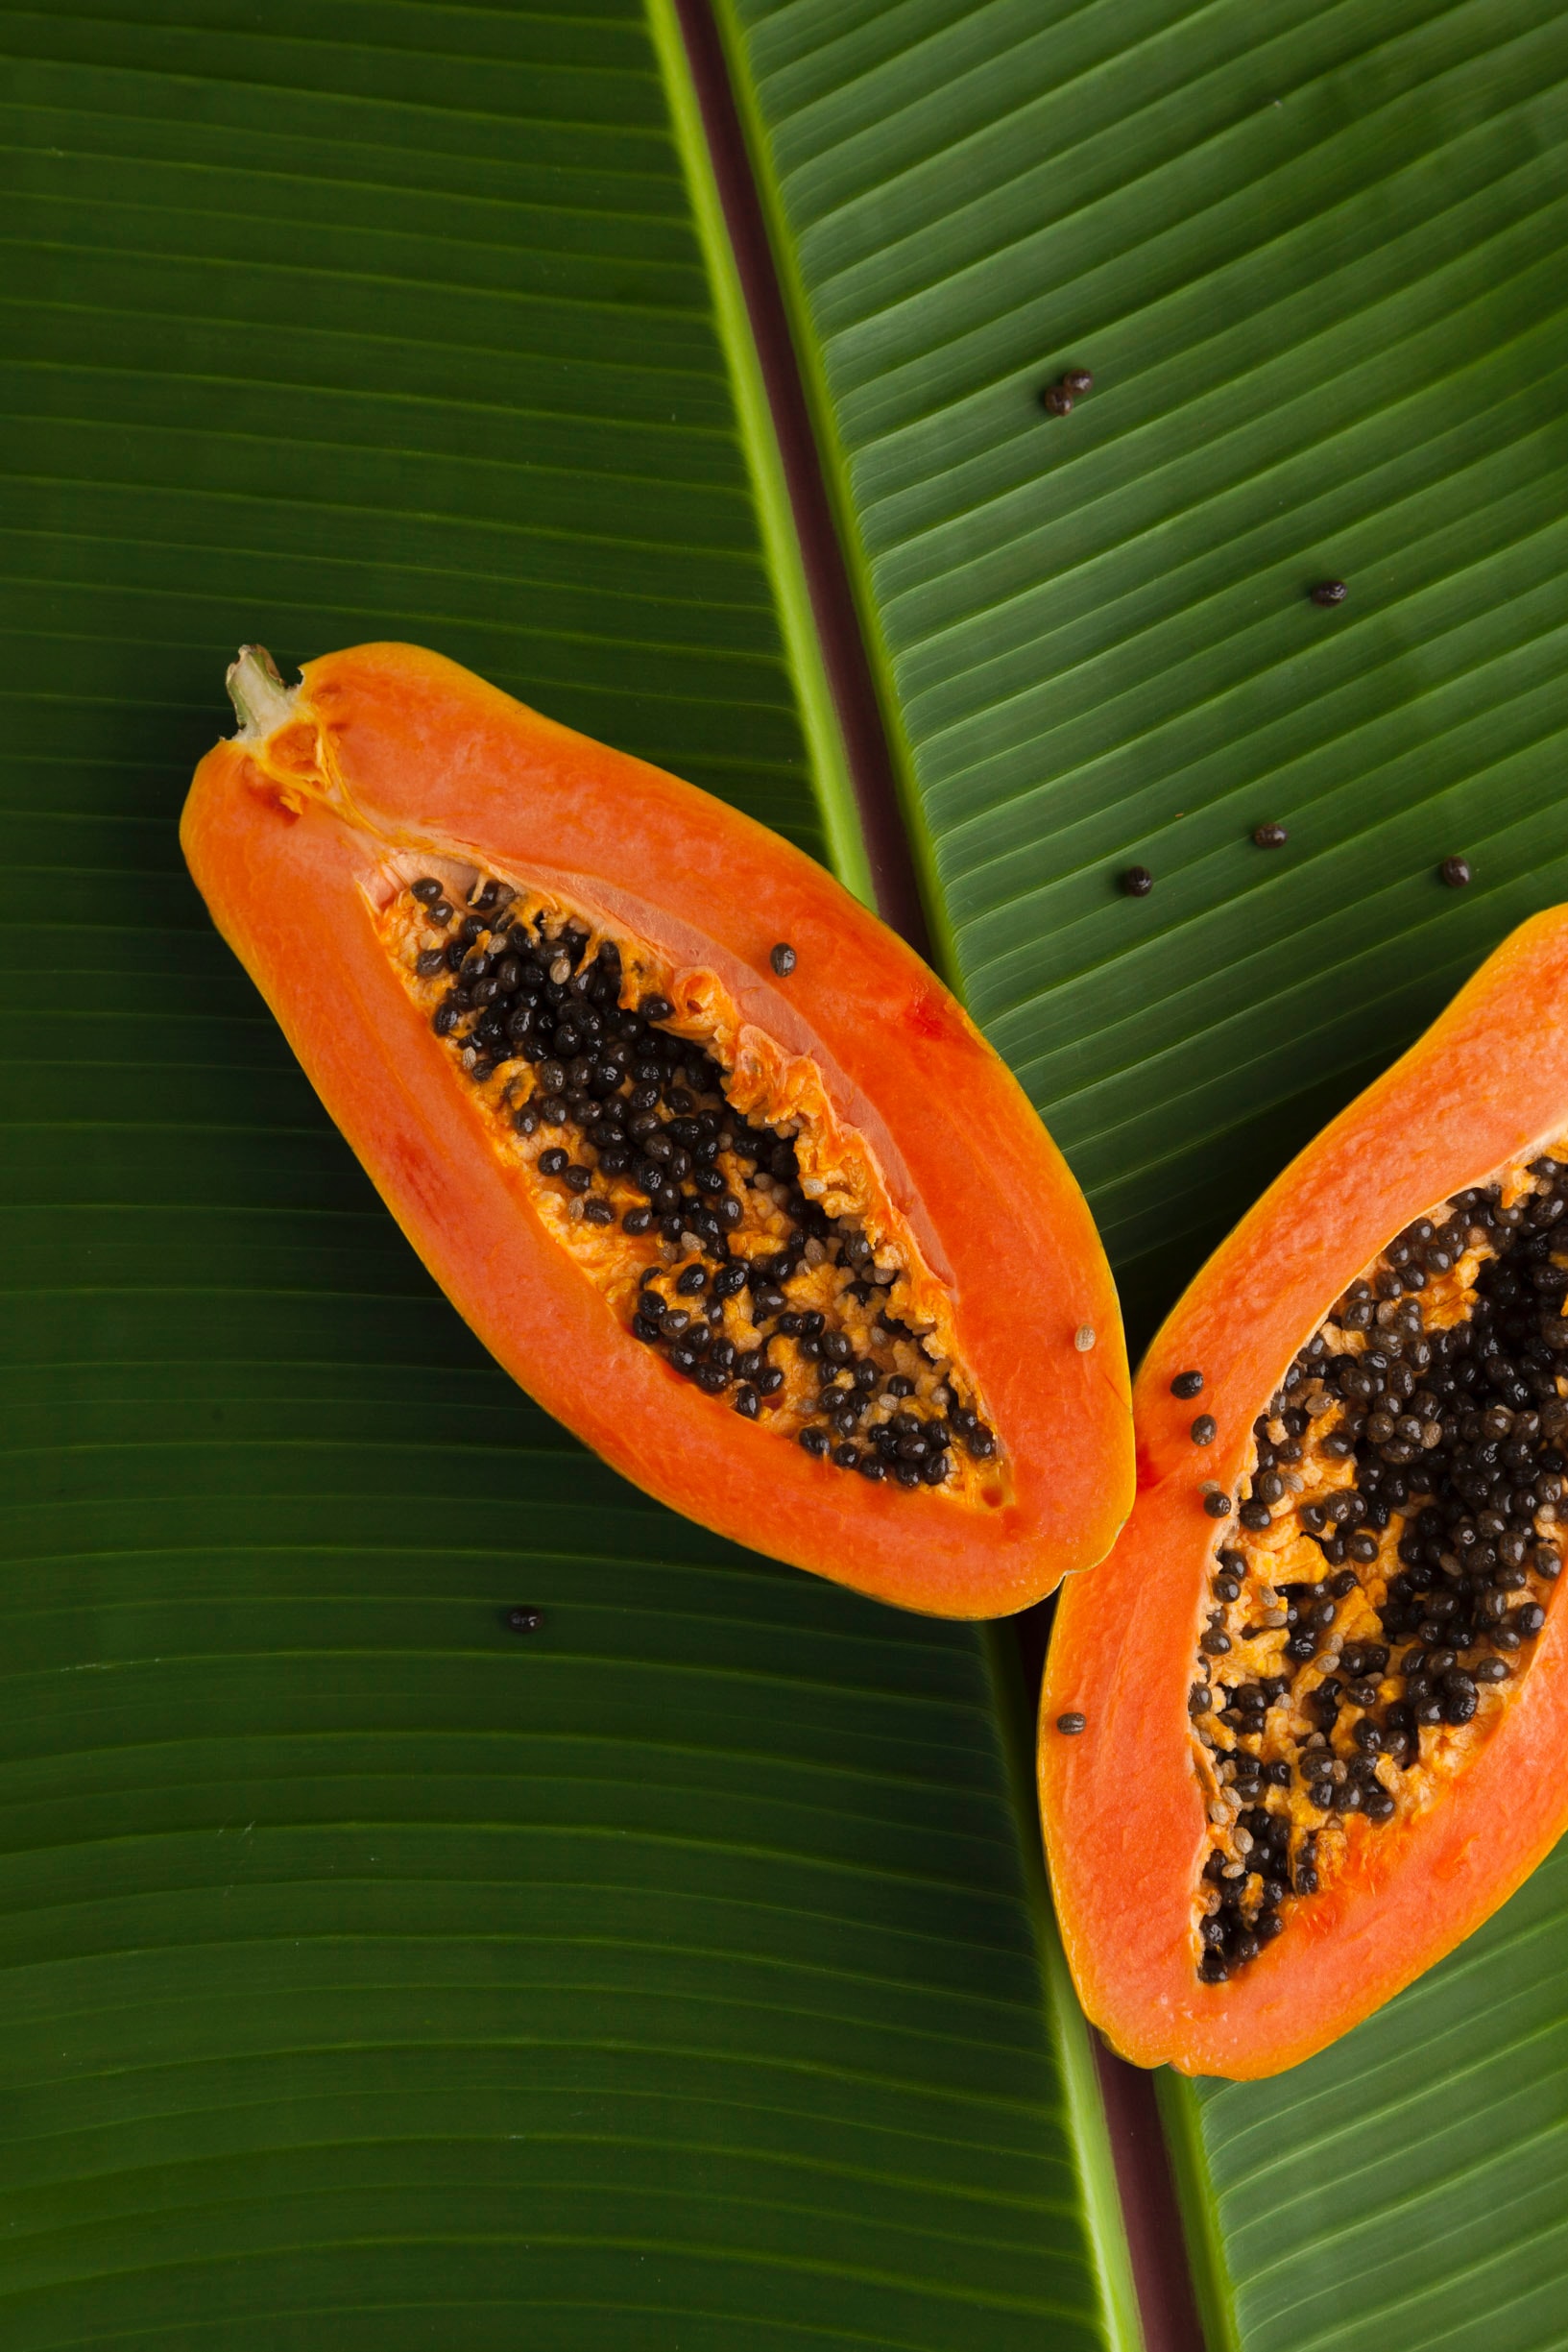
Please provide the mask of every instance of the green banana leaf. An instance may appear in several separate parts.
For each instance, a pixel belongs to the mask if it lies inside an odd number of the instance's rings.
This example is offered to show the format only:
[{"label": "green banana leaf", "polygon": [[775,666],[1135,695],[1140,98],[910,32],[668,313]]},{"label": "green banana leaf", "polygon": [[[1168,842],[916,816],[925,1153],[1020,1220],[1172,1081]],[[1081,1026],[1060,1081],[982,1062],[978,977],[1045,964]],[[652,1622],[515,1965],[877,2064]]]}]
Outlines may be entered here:
[{"label": "green banana leaf", "polygon": [[[672,22],[627,6],[484,10],[366,0],[103,6],[7,17],[6,818],[13,913],[6,937],[4,1723],[0,1743],[0,2332],[8,2352],[71,2345],[480,2347],[1098,2346],[1130,2339],[1126,2268],[1089,2046],[1051,1940],[1034,1844],[1016,1652],[985,1632],[909,1619],[720,1544],[625,1489],[528,1405],[437,1297],[322,1112],[184,877],[174,829],[193,760],[229,725],[221,680],[237,643],[260,638],[283,663],[372,637],[429,642],[569,721],[688,774],[865,874],[734,277]],[[519,1601],[545,1612],[526,1639],[504,1622]]]},{"label": "green banana leaf", "polygon": [[1558,2346],[1563,2340],[1568,2293],[1568,2017],[1563,1950],[1568,1909],[1568,1855],[1560,1846],[1500,1915],[1387,2010],[1295,2073],[1272,2083],[1191,2086],[1160,2079],[1210,2340],[1215,2352],[1429,2352]]},{"label": "green banana leaf", "polygon": [[[1568,374],[1568,21],[1531,0],[1449,7],[1369,0],[1347,6],[940,0],[846,9],[838,0],[720,0],[938,938],[975,1010],[1025,1078],[1092,1196],[1136,1325],[1146,1330],[1264,1179],[1415,1031],[1515,920],[1568,894],[1568,452],[1561,409]],[[1568,2340],[1568,1862],[1561,1851],[1481,1935],[1336,2049],[1268,2084],[1161,2086],[1213,2352],[1542,2352]],[[1069,417],[1047,417],[1037,396],[1069,366],[1097,379]],[[1455,893],[1435,873],[1448,854],[1467,856],[1475,882]],[[1133,861],[1155,876],[1143,901],[1115,886]],[[1304,594],[1328,577],[1349,587],[1336,611]],[[1284,850],[1251,845],[1265,821],[1288,826]]]},{"label": "green banana leaf", "polygon": [[[723,0],[798,316],[938,935],[975,1010],[1027,1081],[1092,1195],[1131,1303],[1145,1324],[1271,1173],[1427,1019],[1508,926],[1568,890],[1568,833],[1559,818],[1568,614],[1562,430],[1567,26],[1551,0],[1296,0],[1261,21],[1248,2],[927,0],[847,11],[835,0]],[[1046,418],[1038,395],[1068,366],[1089,367],[1097,388],[1068,418]],[[1447,854],[1468,855],[1477,880],[1458,900],[1435,877]],[[1155,875],[1149,897],[1128,903],[1115,876],[1136,861]],[[1323,612],[1304,593],[1325,577],[1348,583],[1345,604]],[[1284,852],[1258,852],[1248,837],[1270,820],[1291,830]]]},{"label": "green banana leaf", "polygon": [[[673,0],[472,7],[427,0],[60,0],[5,16],[5,818],[18,892],[6,959],[4,1731],[0,1735],[0,2316],[11,2348],[533,2345],[543,2352],[1135,2347],[1141,2332],[1090,2037],[1067,1989],[1038,1868],[1016,1649],[1008,1637],[902,1617],[716,1543],[617,1484],[499,1376],[413,1263],[189,889],[173,831],[191,763],[228,723],[218,686],[236,643],[260,638],[285,665],[367,636],[410,636],[763,815],[869,891],[868,861],[739,279]],[[1562,893],[1560,94],[1568,36],[1545,5],[1155,6],[1152,0],[717,0],[938,953],[1073,1155],[1146,1327],[1236,1209],[1519,914]],[[1561,2341],[1565,1872],[1554,1863],[1446,1966],[1324,2058],[1273,2084],[1162,2091],[1213,2346],[1535,2352]],[[1037,391],[1076,363],[1098,378],[1071,418],[1047,420]],[[1449,851],[1472,858],[1468,892],[1432,879]],[[1157,874],[1143,903],[1113,886],[1135,859]],[[1329,574],[1351,584],[1332,614],[1302,593]],[[1149,2352],[1180,2324],[1145,2299]]]}]

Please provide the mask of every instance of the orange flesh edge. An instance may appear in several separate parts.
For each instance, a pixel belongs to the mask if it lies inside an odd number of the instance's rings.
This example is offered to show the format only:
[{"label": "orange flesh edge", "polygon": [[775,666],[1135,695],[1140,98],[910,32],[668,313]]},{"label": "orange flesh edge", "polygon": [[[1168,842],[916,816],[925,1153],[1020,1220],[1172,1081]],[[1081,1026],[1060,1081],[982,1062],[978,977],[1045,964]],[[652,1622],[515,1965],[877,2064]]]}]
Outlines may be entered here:
[{"label": "orange flesh edge", "polygon": [[[1329,1885],[1298,1905],[1290,1928],[1222,1985],[1200,1984],[1194,1966],[1194,1894],[1209,1841],[1205,1785],[1194,1764],[1188,1696],[1220,1528],[1202,1509],[1206,1484],[1240,1491],[1251,1458],[1253,1425],[1333,1305],[1399,1233],[1432,1205],[1532,1162],[1568,1130],[1568,909],[1555,909],[1519,927],[1419,1041],[1298,1156],[1209,1261],[1155,1339],[1134,1385],[1140,1487],[1132,1517],[1095,1577],[1072,1583],[1059,1600],[1042,1695],[1039,1773],[1046,1849],[1068,1956],[1084,2007],[1118,2050],[1137,2063],[1242,2079],[1276,2073],[1336,2039],[1449,1951],[1505,1901],[1568,1827],[1568,1610],[1556,1602],[1505,1707],[1484,1708],[1457,1768],[1424,1807],[1345,1843]],[[1214,1444],[1200,1451],[1190,1435],[1200,1403],[1171,1396],[1170,1380],[1192,1367],[1204,1372],[1201,1405],[1218,1422]],[[1088,1718],[1081,1736],[1060,1734],[1055,1719],[1073,1709]]]},{"label": "orange flesh edge", "polygon": [[[181,843],[216,922],[266,996],[310,1079],[423,1260],[499,1363],[618,1470],[718,1533],[898,1604],[938,1614],[979,1618],[1019,1610],[1104,1555],[1132,1499],[1131,1434],[1124,1352],[1113,1285],[1083,1199],[1013,1078],[928,969],[808,857],[688,785],[553,724],[435,654],[386,644],[362,647],[307,665],[295,718],[263,740],[220,743],[199,766],[181,824]],[[929,1508],[905,1489],[873,1485],[777,1440],[691,1389],[630,1335],[610,1300],[544,1226],[530,1184],[491,1147],[486,1115],[390,962],[371,908],[384,906],[389,861],[411,873],[439,861],[514,877],[654,946],[676,973],[710,974],[740,1020],[818,1082],[833,1122],[859,1138],[925,1268],[950,1303],[956,1355],[984,1401],[1007,1467],[1002,1493],[977,1507]],[[799,967],[782,983],[767,963],[777,939],[795,946]]]}]

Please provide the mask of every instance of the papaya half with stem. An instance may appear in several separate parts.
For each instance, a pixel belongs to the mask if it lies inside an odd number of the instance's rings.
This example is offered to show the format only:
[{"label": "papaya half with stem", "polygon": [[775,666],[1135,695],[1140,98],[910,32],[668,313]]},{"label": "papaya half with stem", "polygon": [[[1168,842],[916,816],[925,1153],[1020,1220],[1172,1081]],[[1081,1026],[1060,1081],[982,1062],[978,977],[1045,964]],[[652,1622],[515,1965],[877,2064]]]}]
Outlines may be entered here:
[{"label": "papaya half with stem", "polygon": [[1068,1953],[1084,2007],[1118,2050],[1140,2064],[1243,2079],[1277,2073],[1334,2040],[1441,1956],[1503,1903],[1568,1827],[1568,1617],[1559,1589],[1568,1469],[1568,908],[1516,930],[1422,1038],[1296,1158],[1209,1261],[1158,1334],[1134,1385],[1140,1491],[1110,1559],[1062,1597],[1047,1661],[1038,1758],[1047,1851]]},{"label": "papaya half with stem", "polygon": [[181,827],[185,859],[220,930],[260,988],[317,1091],[434,1277],[499,1363],[543,1405],[636,1484],[721,1534],[901,1606],[962,1618],[1019,1611],[1105,1553],[1131,1502],[1130,1389],[1115,1289],[1082,1196],[1019,1086],[954,1000],[912,952],[801,851],[690,785],[548,720],[434,652],[380,643],[321,657],[287,690],[263,651],[247,648],[229,675],[242,728],[198,766]]}]

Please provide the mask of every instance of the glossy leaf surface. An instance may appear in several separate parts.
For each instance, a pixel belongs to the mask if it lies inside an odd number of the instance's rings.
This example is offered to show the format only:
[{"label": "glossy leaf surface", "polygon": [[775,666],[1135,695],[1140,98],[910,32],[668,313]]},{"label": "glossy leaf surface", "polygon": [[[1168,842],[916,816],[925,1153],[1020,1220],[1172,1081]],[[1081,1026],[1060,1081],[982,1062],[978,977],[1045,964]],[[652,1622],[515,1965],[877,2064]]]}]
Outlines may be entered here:
[{"label": "glossy leaf surface", "polygon": [[[1080,2024],[1057,1985],[1016,1782],[1002,1651],[726,1550],[616,1485],[492,1369],[414,1263],[208,923],[181,867],[174,827],[193,759],[227,725],[221,672],[243,639],[283,661],[376,635],[427,641],[572,722],[682,771],[844,861],[845,817],[735,343],[725,350],[664,78],[668,27],[627,5],[479,10],[357,0],[252,8],[109,4],[9,14],[6,393],[4,1088],[4,1731],[0,1734],[0,2332],[10,2352],[80,2345],[675,2347],[1105,2345],[1104,2155]],[[518,1602],[545,1612],[527,1637],[503,1622]]]},{"label": "glossy leaf surface", "polygon": [[[1262,21],[1247,2],[910,0],[893,9],[823,0],[724,0],[882,679],[935,925],[977,1014],[1024,1077],[1087,1187],[1144,1328],[1289,1153],[1418,1030],[1514,920],[1568,891],[1559,786],[1568,722],[1562,380],[1568,353],[1562,252],[1567,28],[1548,0],[1292,5]],[[1072,367],[1096,378],[1069,417],[1047,417],[1039,396]],[[1451,893],[1435,871],[1448,853],[1469,855],[1474,886]],[[1284,850],[1257,850],[1249,837],[1268,820],[1290,829]],[[1117,888],[1134,862],[1156,878],[1143,901]],[[1332,578],[1350,591],[1332,611],[1306,593]]]},{"label": "glossy leaf surface", "polygon": [[1568,1908],[1568,1855],[1561,1846],[1507,1907],[1436,1970],[1333,2049],[1275,2083],[1166,2085],[1166,2104],[1190,2211],[1215,2352],[1383,2352],[1541,2351],[1561,2341],[1568,2275],[1568,2017],[1561,1956]]},{"label": "glossy leaf surface", "polygon": [[[1543,5],[1183,6],[1179,0],[842,5],[842,0],[724,0],[724,14],[886,705],[901,742],[907,811],[936,929],[973,1006],[1020,1070],[1085,1183],[1145,1333],[1266,1177],[1416,1031],[1514,921],[1568,894],[1564,385],[1567,28]],[[1561,2342],[1568,2301],[1562,2047],[1568,2027],[1561,1853],[1480,1936],[1337,2049],[1270,2083],[1167,2088],[1217,2352],[1544,2352]],[[1068,416],[1048,417],[1038,396],[1072,366],[1096,379]],[[1472,886],[1448,890],[1434,870],[1450,852],[1470,858]],[[1134,861],[1155,876],[1143,900],[1116,886]],[[1255,826],[1285,823],[1284,849],[1253,847]],[[1349,586],[1337,609],[1306,594],[1329,578]]]}]

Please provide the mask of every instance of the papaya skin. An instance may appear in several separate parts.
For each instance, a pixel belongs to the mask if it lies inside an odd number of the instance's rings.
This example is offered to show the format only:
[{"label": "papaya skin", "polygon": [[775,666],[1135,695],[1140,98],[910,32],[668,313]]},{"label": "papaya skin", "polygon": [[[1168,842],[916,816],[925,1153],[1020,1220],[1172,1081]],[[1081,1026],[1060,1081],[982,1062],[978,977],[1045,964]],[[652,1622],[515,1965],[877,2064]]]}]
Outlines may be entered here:
[{"label": "papaya skin", "polygon": [[[974,1619],[1017,1612],[1103,1556],[1131,1504],[1130,1389],[1115,1289],[1083,1198],[1020,1087],[950,994],[912,952],[802,852],[693,787],[546,719],[434,652],[374,643],[308,663],[293,702],[264,698],[241,737],[219,743],[198,766],[181,827],[185,859],[221,932],[267,999],[308,1077],[429,1271],[498,1362],[550,1412],[632,1482],[721,1535],[897,1605],[934,1614]],[[481,1116],[377,936],[374,903],[391,860],[416,873],[424,858],[449,860],[543,889],[652,941],[681,968],[714,976],[747,1021],[817,1066],[834,1115],[864,1137],[891,1199],[951,1298],[963,1357],[987,1403],[1007,1470],[989,1508],[866,1481],[820,1461],[697,1391],[633,1337],[543,1222],[520,1176],[491,1146]],[[781,979],[769,959],[781,939],[795,947],[795,969]],[[1073,1341],[1085,1323],[1097,1337],[1086,1353]]]},{"label": "papaya skin", "polygon": [[[1202,1509],[1208,1481],[1233,1493],[1246,1465],[1253,1422],[1334,1302],[1402,1229],[1432,1207],[1568,1131],[1568,907],[1532,917],[1505,941],[1422,1038],[1298,1155],[1210,1259],[1157,1335],[1134,1383],[1139,1489],[1133,1513],[1106,1562],[1060,1599],[1043,1684],[1038,1761],[1046,1850],[1067,1952],[1082,2004],[1115,2049],[1136,2064],[1240,2079],[1267,2076],[1302,2061],[1360,2022],[1457,1945],[1507,1900],[1568,1827],[1568,1612],[1554,1601],[1532,1661],[1495,1731],[1431,1807],[1358,1842],[1335,1882],[1295,1905],[1288,1929],[1224,1984],[1196,1979],[1195,1900],[1207,1841],[1187,1707],[1213,1554],[1225,1530]],[[1200,1399],[1173,1397],[1171,1378],[1194,1368],[1204,1374]],[[1199,1410],[1215,1417],[1218,1437],[1204,1449],[1189,1434]],[[1055,1719],[1072,1708],[1088,1717],[1082,1735],[1064,1737]]]}]

